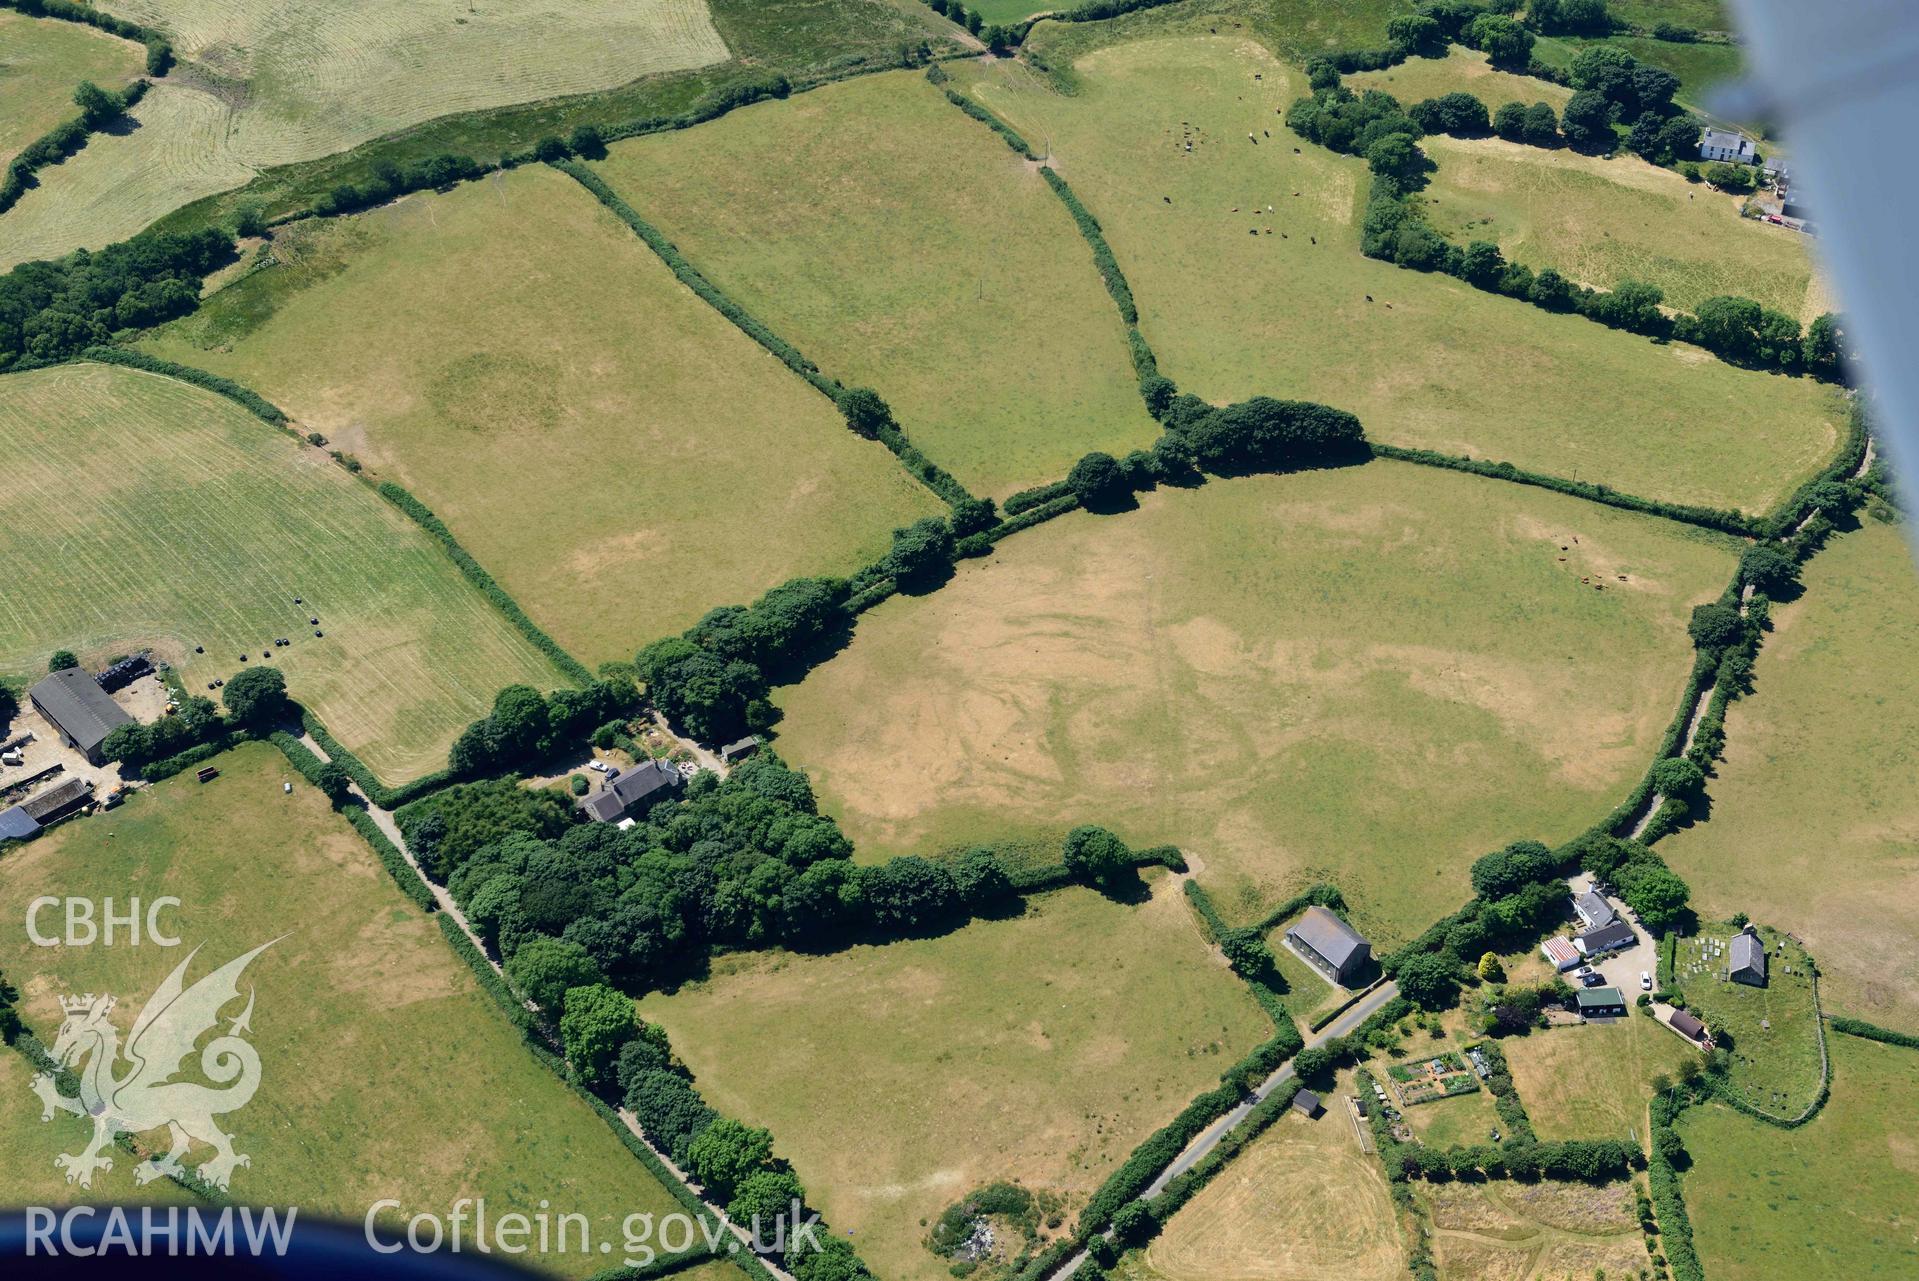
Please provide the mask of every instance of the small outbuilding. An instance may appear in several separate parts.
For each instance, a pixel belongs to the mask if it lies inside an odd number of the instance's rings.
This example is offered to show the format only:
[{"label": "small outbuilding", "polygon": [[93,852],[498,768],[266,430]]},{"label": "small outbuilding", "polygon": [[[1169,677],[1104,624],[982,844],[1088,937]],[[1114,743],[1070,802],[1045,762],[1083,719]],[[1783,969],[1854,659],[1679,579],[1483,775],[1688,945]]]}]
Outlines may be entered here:
[{"label": "small outbuilding", "polygon": [[100,747],[111,731],[134,720],[100,686],[94,677],[80,667],[53,672],[29,689],[29,698],[33,706],[59,733],[63,741],[96,765],[102,762]]},{"label": "small outbuilding", "polygon": [[670,762],[655,759],[627,771],[581,801],[581,808],[591,820],[602,822],[618,822],[637,806],[654,802],[683,785],[685,779]]},{"label": "small outbuilding", "polygon": [[1570,939],[1563,936],[1555,936],[1543,941],[1540,950],[1547,960],[1552,963],[1557,971],[1562,972],[1572,969],[1582,963],[1582,954]]},{"label": "small outbuilding", "polygon": [[1295,924],[1286,931],[1285,938],[1295,951],[1333,982],[1343,986],[1365,969],[1371,960],[1370,944],[1337,915],[1322,906],[1312,905],[1305,910]]},{"label": "small outbuilding", "polygon": [[1625,1017],[1627,1013],[1626,1001],[1620,989],[1613,987],[1598,987],[1578,991],[1575,996],[1576,1007],[1581,1017],[1587,1019]]},{"label": "small outbuilding", "polygon": [[1313,1091],[1302,1088],[1296,1092],[1291,1102],[1291,1107],[1310,1119],[1315,1118],[1322,1114],[1323,1108],[1320,1098]]},{"label": "small outbuilding", "polygon": [[754,754],[761,745],[761,739],[757,736],[747,736],[721,747],[719,754],[721,761],[729,766]]},{"label": "small outbuilding", "polygon": [[1728,978],[1732,981],[1759,987],[1765,987],[1768,981],[1766,949],[1755,928],[1749,924],[1730,941]]},{"label": "small outbuilding", "polygon": [[1686,1010],[1674,1010],[1667,1022],[1670,1026],[1688,1039],[1698,1044],[1705,1044],[1708,1039],[1704,1023],[1698,1018]]},{"label": "small outbuilding", "polygon": [[62,781],[31,796],[17,807],[29,818],[43,829],[91,804],[93,797],[93,785],[89,780],[75,776],[70,776]]}]

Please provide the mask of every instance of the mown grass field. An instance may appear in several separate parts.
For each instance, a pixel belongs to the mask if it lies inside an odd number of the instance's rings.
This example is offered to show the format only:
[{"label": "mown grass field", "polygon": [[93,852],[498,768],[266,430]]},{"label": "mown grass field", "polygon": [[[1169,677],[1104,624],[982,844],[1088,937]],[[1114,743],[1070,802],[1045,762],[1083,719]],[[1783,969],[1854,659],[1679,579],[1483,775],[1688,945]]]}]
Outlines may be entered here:
[{"label": "mown grass field", "polygon": [[129,114],[133,126],[94,134],[83,151],[38,173],[38,183],[0,221],[0,271],[26,260],[59,258],[77,248],[97,249],[135,235],[149,223],[182,204],[245,184],[255,171],[235,156],[225,138],[231,111],[215,94],[164,80],[155,84]]},{"label": "mown grass field", "polygon": [[1702,1057],[1675,1033],[1636,1013],[1629,1019],[1536,1031],[1524,1036],[1503,1038],[1499,1043],[1509,1065],[1516,1089],[1539,1137],[1548,1141],[1646,1136],[1646,1106],[1658,1075],[1676,1080],[1685,1063]]},{"label": "mown grass field", "polygon": [[705,274],[836,378],[873,387],[888,400],[913,442],[977,493],[994,496],[1060,478],[1083,453],[1098,448],[1118,455],[1150,444],[1158,432],[1138,398],[1122,323],[1066,210],[1039,177],[986,128],[962,114],[917,72],[898,72],[833,85],[787,100],[748,107],[699,128],[620,142],[598,167],[609,183],[669,236]]},{"label": "mown grass field", "polygon": [[1540,1179],[1533,1182],[1440,1183],[1419,1185],[1418,1194],[1433,1222],[1433,1251],[1443,1281],[1591,1281],[1597,1277],[1633,1278],[1646,1275],[1651,1265],[1638,1226],[1631,1186],[1625,1182],[1597,1186]]},{"label": "mown grass field", "polygon": [[252,165],[265,166],[312,158],[443,115],[609,88],[647,74],[703,66],[729,56],[702,0],[535,0],[495,9],[479,6],[455,9],[385,4],[377,0],[303,0],[267,6],[236,0],[105,0],[105,9],[168,32],[185,69],[239,98],[229,137],[236,154]]},{"label": "mown grass field", "polygon": [[849,649],[782,696],[781,754],[805,770],[866,859],[1010,839],[1057,841],[1074,824],[1104,823],[1135,845],[1178,843],[1229,918],[1246,922],[1315,880],[1342,887],[1356,925],[1381,952],[1423,929],[1439,904],[1464,900],[1470,859],[1520,836],[1563,841],[1604,813],[1636,778],[1670,718],[1690,660],[1684,625],[1692,605],[1717,595],[1734,562],[1723,539],[1542,492],[1403,464],[1373,463],[1362,468],[1235,480],[1146,495],[1140,512],[1104,517],[1075,513],[1006,542],[933,596],[891,600],[865,615]]},{"label": "mown grass field", "polygon": [[1783,1119],[1796,1116],[1815,1101],[1821,1081],[1818,1030],[1809,961],[1803,949],[1789,942],[1779,952],[1780,935],[1765,926],[1759,931],[1768,953],[1768,982],[1763,988],[1728,981],[1730,926],[1710,924],[1696,936],[1676,940],[1676,959],[1671,980],[1720,1045],[1732,1054],[1728,1083],[1749,1103]]},{"label": "mown grass field", "polygon": [[0,603],[0,671],[24,676],[43,671],[49,653],[65,647],[90,662],[145,646],[177,664],[190,689],[233,674],[283,636],[293,641],[271,659],[286,672],[289,692],[309,707],[386,782],[397,782],[440,767],[453,736],[488,708],[499,687],[520,680],[546,689],[561,683],[558,673],[459,573],[436,542],[317,450],[303,447],[221,397],[156,375],[100,365],[72,365],[0,379],[0,527],[7,529],[9,587]]},{"label": "mown grass field", "polygon": [[1273,1029],[1247,991],[1204,944],[1176,884],[1159,875],[1151,902],[1129,907],[1077,888],[1032,899],[1019,918],[974,923],[949,935],[812,957],[762,953],[719,959],[709,979],[642,1001],[641,1014],[663,1025],[713,1107],[750,1123],[768,1125],[828,1222],[852,1238],[877,1275],[921,1281],[947,1276],[948,1263],[923,1247],[924,1224],[978,1185],[1005,1178],[1064,1194],[1067,1221],[1129,1152]]},{"label": "mown grass field", "polygon": [[425,501],[542,626],[589,664],[627,658],[649,640],[684,629],[713,606],[750,599],[794,574],[847,573],[885,552],[892,527],[947,510],[880,445],[851,435],[834,406],[680,284],[648,248],[570,177],[538,165],[438,195],[422,194],[354,218],[287,228],[271,248],[280,264],[253,273],[211,298],[200,311],[145,341],[149,350],[239,379]]},{"label": "mown grass field", "polygon": [[1712,817],[1661,842],[1660,853],[1692,886],[1694,906],[1707,919],[1723,919],[1738,911],[1801,937],[1820,966],[1822,1002],[1829,1008],[1893,1026],[1919,1029],[1919,786],[1912,766],[1919,753],[1919,677],[1911,656],[1919,650],[1919,579],[1900,529],[1868,520],[1862,530],[1837,537],[1806,566],[1803,599],[1774,608],[1775,628],[1757,659],[1755,694],[1732,705],[1727,720],[1727,757],[1708,784]]},{"label": "mown grass field", "polygon": [[87,79],[109,89],[117,89],[137,75],[143,65],[142,47],[79,24],[32,17],[10,9],[0,11],[0,169],[25,146],[57,126],[80,115],[72,97],[79,82]]},{"label": "mown grass field", "polygon": [[1625,154],[1607,160],[1564,150],[1550,151],[1494,139],[1466,140],[1435,136],[1421,142],[1438,167],[1423,195],[1431,224],[1455,244],[1485,239],[1499,244],[1509,259],[1540,268],[1551,265],[1575,281],[1607,289],[1628,277],[1660,286],[1669,305],[1689,311],[1716,294],[1736,294],[1808,322],[1826,305],[1823,290],[1815,289],[1809,242],[1801,233],[1739,216],[1739,201]]},{"label": "mown grass field", "polygon": [[1376,1157],[1360,1150],[1343,1097],[1354,1089],[1344,1074],[1323,1115],[1312,1120],[1288,1111],[1173,1217],[1143,1253],[1131,1256],[1113,1275],[1132,1281],[1351,1281],[1385,1281],[1405,1275],[1404,1253],[1386,1183]]},{"label": "mown grass field", "polygon": [[1919,1141],[1905,1120],[1919,1091],[1919,1053],[1835,1034],[1830,1038],[1834,1067],[1832,1095],[1823,1111],[1804,1127],[1782,1132],[1716,1103],[1687,1110],[1678,1129],[1693,1161],[1682,1186],[1701,1261],[1714,1281],[1768,1281],[1783,1277],[1836,1281],[1860,1278],[1904,1278],[1919,1273]]},{"label": "mown grass field", "polygon": [[[99,1202],[96,1190],[84,1190],[67,1184],[52,1163],[56,1152],[77,1153],[89,1142],[93,1128],[92,1121],[57,1111],[52,1121],[41,1122],[41,1105],[30,1089],[37,1070],[24,1056],[9,1048],[0,1047],[0,1097],[7,1105],[0,1109],[0,1204],[11,1207]],[[122,1171],[132,1160],[115,1150],[115,1173],[102,1177],[114,1180],[115,1201],[188,1205],[199,1198],[167,1179],[137,1187]],[[43,1030],[50,1038],[56,1028],[51,1024]]]},{"label": "mown grass field", "polygon": [[[1304,89],[1304,78],[1245,37],[1211,36],[1200,19],[1185,37],[1147,40],[1092,52],[1076,63],[1077,95],[1059,95],[1043,78],[1008,63],[963,68],[955,77],[1030,138],[1049,141],[1063,174],[1102,223],[1132,287],[1162,370],[1188,390],[1218,402],[1259,394],[1320,400],[1357,413],[1376,439],[1495,459],[1669,499],[1762,511],[1817,469],[1838,442],[1838,395],[1811,382],[1736,370],[1691,347],[1664,345],[1360,256],[1357,229],[1368,182],[1363,163],[1305,144],[1283,128],[1283,111]],[[1620,386],[1636,389],[1629,405],[1617,396]],[[1524,395],[1512,390],[1523,370]]]},{"label": "mown grass field", "polygon": [[[221,777],[204,787],[184,775],[131,799],[124,808],[65,825],[0,862],[0,902],[15,923],[35,896],[179,898],[182,905],[167,917],[183,946],[34,948],[18,927],[0,936],[0,963],[23,990],[22,1013],[49,1044],[60,1023],[57,997],[70,992],[115,992],[122,1000],[114,1020],[124,1036],[148,995],[197,946],[188,981],[269,940],[278,939],[249,967],[242,982],[257,993],[249,1036],[263,1064],[258,1094],[222,1121],[252,1165],[235,1171],[231,1191],[236,1199],[298,1206],[304,1217],[334,1215],[358,1224],[379,1198],[400,1198],[406,1211],[447,1214],[459,1196],[486,1197],[491,1214],[551,1207],[590,1216],[596,1239],[619,1240],[618,1223],[630,1212],[670,1213],[677,1206],[596,1115],[534,1060],[432,922],[403,898],[368,846],[309,786],[283,796],[280,781],[294,777],[277,750],[252,744],[218,758]],[[9,1178],[33,1172],[36,1196],[69,1195],[53,1162],[57,1134],[41,1138],[36,1160],[9,1167]],[[132,1163],[122,1159],[90,1191],[99,1200],[134,1194]],[[553,1271],[580,1277],[606,1266],[602,1255],[544,1259]],[[25,1116],[33,1101],[10,1093],[8,1113]],[[195,1079],[197,1057],[182,1079]]]},{"label": "mown grass field", "polygon": [[1375,88],[1391,94],[1405,105],[1455,92],[1465,91],[1481,99],[1491,112],[1510,100],[1530,105],[1544,100],[1558,113],[1574,93],[1569,87],[1492,67],[1483,52],[1452,44],[1443,58],[1414,57],[1395,66],[1376,71],[1352,73],[1342,79],[1356,93]]}]

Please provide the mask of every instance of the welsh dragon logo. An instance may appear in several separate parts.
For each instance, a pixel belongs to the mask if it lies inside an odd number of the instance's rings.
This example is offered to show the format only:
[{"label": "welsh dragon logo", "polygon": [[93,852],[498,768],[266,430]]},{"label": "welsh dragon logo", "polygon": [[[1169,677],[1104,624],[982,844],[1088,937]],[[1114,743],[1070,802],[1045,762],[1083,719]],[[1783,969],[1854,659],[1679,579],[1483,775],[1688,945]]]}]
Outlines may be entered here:
[{"label": "welsh dragon logo", "polygon": [[222,1009],[240,996],[239,976],[271,941],[239,957],[187,987],[183,977],[198,948],[175,968],[143,1008],[122,1051],[119,1032],[110,1019],[117,1000],[111,995],[62,997],[64,1018],[51,1053],[61,1068],[72,1068],[80,1079],[78,1096],[61,1095],[53,1074],[40,1073],[31,1084],[43,1104],[42,1122],[52,1121],[56,1109],[93,1119],[93,1138],[80,1153],[55,1156],[69,1183],[90,1188],[94,1172],[112,1170],[112,1157],[106,1154],[118,1134],[168,1129],[171,1148],[135,1166],[138,1184],[185,1172],[182,1160],[194,1140],[213,1147],[215,1155],[195,1170],[197,1177],[216,1188],[227,1189],[234,1170],[251,1163],[213,1119],[247,1105],[262,1078],[258,1053],[241,1035],[249,1031],[255,996],[249,988],[245,1009],[198,1053],[201,1072],[222,1089],[174,1079],[202,1036],[216,1027]]}]

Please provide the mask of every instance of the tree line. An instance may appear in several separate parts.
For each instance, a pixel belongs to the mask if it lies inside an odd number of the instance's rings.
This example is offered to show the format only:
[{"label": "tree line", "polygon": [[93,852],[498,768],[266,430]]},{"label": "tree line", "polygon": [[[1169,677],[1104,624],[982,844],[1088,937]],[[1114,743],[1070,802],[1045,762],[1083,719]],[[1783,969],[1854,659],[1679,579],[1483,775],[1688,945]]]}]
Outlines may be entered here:
[{"label": "tree line", "polygon": [[88,347],[107,342],[119,331],[152,325],[191,312],[197,305],[204,276],[232,259],[234,241],[225,231],[212,228],[190,233],[145,235],[95,251],[79,249],[58,260],[24,262],[0,277],[0,372],[27,362],[52,363],[76,356]]}]

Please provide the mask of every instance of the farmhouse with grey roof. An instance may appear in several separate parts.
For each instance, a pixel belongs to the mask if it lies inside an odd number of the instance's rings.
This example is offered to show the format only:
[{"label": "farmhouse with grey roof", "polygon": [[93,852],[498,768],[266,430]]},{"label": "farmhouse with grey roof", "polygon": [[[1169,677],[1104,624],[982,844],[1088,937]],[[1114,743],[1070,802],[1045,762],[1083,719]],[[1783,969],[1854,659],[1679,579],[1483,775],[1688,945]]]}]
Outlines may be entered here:
[{"label": "farmhouse with grey roof", "polygon": [[33,686],[29,692],[30,701],[37,711],[56,728],[65,742],[95,764],[101,763],[100,747],[110,732],[121,725],[131,723],[133,718],[106,694],[89,673],[79,668],[69,668],[52,673]]},{"label": "farmhouse with grey roof", "polygon": [[679,787],[684,781],[678,770],[670,763],[662,760],[653,760],[625,772],[582,801],[581,806],[590,819],[602,822],[615,822],[641,802],[658,799],[662,793]]},{"label": "farmhouse with grey roof", "polygon": [[1343,985],[1364,969],[1371,959],[1370,944],[1344,921],[1324,907],[1314,905],[1308,907],[1295,924],[1285,933],[1285,938],[1295,951],[1334,982]]},{"label": "farmhouse with grey roof", "polygon": [[1699,143],[1700,158],[1705,160],[1749,164],[1755,159],[1756,151],[1751,140],[1738,132],[1707,127],[1703,130]]},{"label": "farmhouse with grey roof", "polygon": [[1616,914],[1603,896],[1595,892],[1589,891],[1574,897],[1574,909],[1577,916],[1588,929],[1599,929],[1611,924],[1616,918]]},{"label": "farmhouse with grey roof", "polygon": [[1753,926],[1749,925],[1731,940],[1729,950],[1729,978],[1733,981],[1762,987],[1767,985],[1767,956],[1765,946]]},{"label": "farmhouse with grey roof", "polygon": [[1636,936],[1630,926],[1622,920],[1616,919],[1609,924],[1575,936],[1575,945],[1583,955],[1589,958],[1630,947],[1636,941]]}]

